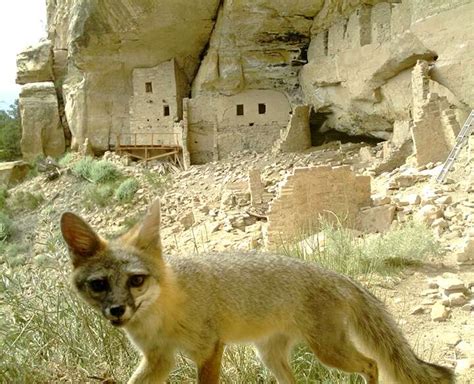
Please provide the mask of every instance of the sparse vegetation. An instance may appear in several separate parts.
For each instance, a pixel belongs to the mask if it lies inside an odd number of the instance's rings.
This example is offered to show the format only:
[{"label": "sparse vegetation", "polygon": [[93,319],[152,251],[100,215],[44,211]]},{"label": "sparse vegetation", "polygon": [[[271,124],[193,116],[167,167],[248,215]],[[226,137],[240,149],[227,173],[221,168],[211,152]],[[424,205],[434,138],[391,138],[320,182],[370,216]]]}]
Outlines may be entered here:
[{"label": "sparse vegetation", "polygon": [[[138,181],[131,177],[125,178],[118,168],[112,163],[106,160],[96,160],[91,157],[85,157],[72,164],[72,170],[73,174],[89,183],[84,186],[83,193],[83,202],[89,210],[95,206],[104,207],[110,205],[114,199],[120,203],[130,202],[134,196],[139,187]],[[61,163],[64,164],[71,164],[71,159],[66,154]]]},{"label": "sparse vegetation", "polygon": [[88,209],[92,209],[94,205],[98,206],[103,207],[110,205],[114,193],[114,189],[113,185],[107,184],[101,185],[89,184],[84,187],[83,193],[83,201],[85,205]]},{"label": "sparse vegetation", "polygon": [[19,211],[25,211],[34,210],[38,208],[44,201],[44,196],[40,193],[34,193],[26,191],[18,191],[8,198],[8,206],[11,210],[16,212]]},{"label": "sparse vegetation", "polygon": [[0,241],[3,242],[7,240],[11,235],[12,233],[12,222],[9,216],[5,213],[0,211]]},{"label": "sparse vegetation", "polygon": [[421,224],[410,223],[401,225],[385,234],[358,237],[349,229],[344,228],[339,224],[332,224],[323,221],[321,227],[322,237],[313,236],[313,240],[304,240],[304,246],[300,243],[294,246],[288,247],[283,251],[289,255],[316,262],[329,269],[351,276],[368,276],[374,273],[383,274],[391,273],[409,265],[419,264],[430,256],[439,255],[440,251],[439,245],[432,233],[427,227]]},{"label": "sparse vegetation", "polygon": [[145,170],[143,174],[146,180],[147,184],[151,186],[156,193],[159,193],[164,191],[171,180],[171,178],[170,174],[160,174],[152,172],[148,170]]}]

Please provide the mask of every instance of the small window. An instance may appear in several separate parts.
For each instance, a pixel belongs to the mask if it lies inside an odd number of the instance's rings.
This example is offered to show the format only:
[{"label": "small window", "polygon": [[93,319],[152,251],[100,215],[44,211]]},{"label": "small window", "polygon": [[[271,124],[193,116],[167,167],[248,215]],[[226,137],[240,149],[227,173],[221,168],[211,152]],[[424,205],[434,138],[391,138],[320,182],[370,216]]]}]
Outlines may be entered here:
[{"label": "small window", "polygon": [[261,114],[265,114],[266,112],[266,104],[262,103],[259,103],[258,106],[258,113]]},{"label": "small window", "polygon": [[243,116],[244,114],[244,105],[242,104],[238,104],[236,107],[236,114],[239,116]]},{"label": "small window", "polygon": [[168,105],[164,105],[163,108],[163,115],[165,116],[169,116],[170,114],[170,109]]},{"label": "small window", "polygon": [[145,85],[145,89],[146,93],[152,93],[153,91],[152,87],[152,83],[150,82],[146,82]]}]

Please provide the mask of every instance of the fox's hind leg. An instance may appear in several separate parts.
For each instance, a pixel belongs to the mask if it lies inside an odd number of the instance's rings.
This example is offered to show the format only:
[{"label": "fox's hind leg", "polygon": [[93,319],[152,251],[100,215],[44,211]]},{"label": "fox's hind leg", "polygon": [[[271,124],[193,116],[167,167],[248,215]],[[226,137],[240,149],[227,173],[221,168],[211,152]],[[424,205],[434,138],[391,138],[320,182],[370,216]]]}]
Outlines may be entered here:
[{"label": "fox's hind leg", "polygon": [[375,361],[365,356],[359,352],[343,330],[336,327],[332,327],[315,336],[311,336],[308,340],[310,347],[321,362],[327,366],[339,369],[349,373],[356,373],[362,376],[365,380],[367,384],[378,384],[378,368]]},{"label": "fox's hind leg", "polygon": [[215,384],[219,383],[220,369],[224,346],[222,343],[218,342],[217,341],[211,355],[206,358],[202,363],[198,364],[198,384]]},{"label": "fox's hind leg", "polygon": [[296,384],[295,380],[288,362],[288,356],[292,345],[291,341],[287,336],[281,335],[274,335],[269,338],[254,344],[258,351],[259,356],[268,369],[271,371],[277,380],[278,384]]}]

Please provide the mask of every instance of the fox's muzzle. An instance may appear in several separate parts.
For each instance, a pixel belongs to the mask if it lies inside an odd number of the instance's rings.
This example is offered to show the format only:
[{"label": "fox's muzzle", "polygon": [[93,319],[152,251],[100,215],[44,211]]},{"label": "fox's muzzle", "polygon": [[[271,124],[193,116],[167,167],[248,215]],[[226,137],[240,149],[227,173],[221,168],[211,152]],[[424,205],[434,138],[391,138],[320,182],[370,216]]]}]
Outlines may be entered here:
[{"label": "fox's muzzle", "polygon": [[113,325],[118,326],[125,324],[129,320],[131,316],[131,309],[129,306],[122,304],[116,304],[106,307],[102,311],[104,315]]}]

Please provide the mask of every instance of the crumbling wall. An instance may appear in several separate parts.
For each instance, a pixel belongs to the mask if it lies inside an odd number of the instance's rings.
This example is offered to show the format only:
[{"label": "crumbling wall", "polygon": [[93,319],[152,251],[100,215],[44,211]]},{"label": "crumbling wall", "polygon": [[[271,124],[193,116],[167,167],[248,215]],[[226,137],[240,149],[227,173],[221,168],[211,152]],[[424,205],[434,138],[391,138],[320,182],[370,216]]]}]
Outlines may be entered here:
[{"label": "crumbling wall", "polygon": [[188,104],[189,146],[192,163],[198,163],[212,161],[218,158],[225,158],[229,153],[245,150],[252,150],[258,152],[262,152],[271,148],[274,143],[279,137],[281,129],[287,126],[290,116],[291,108],[288,100],[283,93],[272,90],[248,90],[232,96],[215,95],[203,96],[190,99]]},{"label": "crumbling wall", "polygon": [[310,107],[308,106],[296,106],[293,111],[288,125],[285,129],[280,131],[280,139],[275,142],[274,148],[279,151],[286,152],[295,152],[302,151],[311,147],[311,135],[309,123]]},{"label": "crumbling wall", "polygon": [[268,246],[273,247],[309,231],[314,232],[318,231],[318,219],[322,217],[332,221],[339,218],[344,225],[350,226],[354,225],[360,208],[371,204],[370,176],[358,176],[347,166],[331,168],[330,165],[306,168],[295,168],[293,175],[289,176],[281,189],[278,197],[271,203],[268,217],[267,240]]},{"label": "crumbling wall", "polygon": [[[437,83],[443,90],[439,96],[450,93],[456,101],[448,100],[460,111],[471,105],[474,91],[472,74],[474,70],[472,50],[474,26],[467,16],[473,12],[474,3],[461,0],[447,2],[437,1],[431,2],[427,1],[413,2],[404,0],[400,2],[383,1],[360,5],[350,14],[341,9],[331,23],[325,23],[322,11],[315,19],[312,30],[313,34],[308,52],[308,62],[300,72],[300,81],[304,94],[305,103],[311,104],[316,111],[321,110],[332,112],[326,122],[326,127],[353,134],[369,135],[386,140],[390,139],[395,121],[413,121],[410,112],[412,93],[409,74],[418,60],[431,61],[434,67],[431,74],[431,81]],[[463,44],[453,45],[451,41],[462,41]],[[458,121],[462,118],[457,110]]]},{"label": "crumbling wall", "polygon": [[450,105],[446,97],[430,92],[429,71],[429,64],[425,61],[419,61],[413,70],[412,75],[413,105],[413,121],[412,133],[416,156],[418,165],[422,165],[432,162],[444,161],[448,155],[460,130],[454,111],[450,109]]}]

